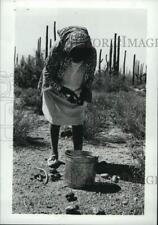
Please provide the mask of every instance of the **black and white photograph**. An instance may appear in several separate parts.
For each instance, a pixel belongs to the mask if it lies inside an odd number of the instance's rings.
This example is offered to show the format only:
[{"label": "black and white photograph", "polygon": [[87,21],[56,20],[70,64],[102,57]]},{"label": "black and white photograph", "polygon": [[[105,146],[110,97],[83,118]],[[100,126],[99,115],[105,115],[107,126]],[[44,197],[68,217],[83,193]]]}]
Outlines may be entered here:
[{"label": "black and white photograph", "polygon": [[[149,49],[158,47],[158,38],[148,35],[148,10],[142,7],[125,8],[117,7],[113,8],[101,7],[102,3],[108,1],[100,1],[100,7],[78,7],[74,5],[63,7],[54,6],[38,7],[32,7],[24,1],[22,6],[18,6],[17,1],[13,1],[12,12],[14,16],[14,40],[12,44],[12,60],[13,64],[12,83],[12,97],[6,108],[12,116],[12,140],[8,139],[12,159],[11,164],[12,189],[11,194],[11,211],[13,216],[19,215],[32,216],[40,215],[71,216],[78,218],[84,216],[95,216],[106,222],[107,216],[139,216],[143,218],[146,214],[145,208],[147,203],[149,208],[155,205],[157,177],[155,171],[157,164],[152,158],[156,160],[156,148],[150,148],[151,133],[147,131],[148,115],[153,109],[147,110],[148,101],[152,104],[149,99],[148,88],[156,75],[150,75],[151,67],[147,58]],[[7,99],[8,89],[1,93],[2,102]],[[1,70],[3,87],[7,81],[5,77],[5,71]],[[147,193],[146,185],[153,189],[153,193]],[[156,216],[153,209],[153,219],[150,224],[155,224]],[[10,129],[11,121],[4,116]],[[151,200],[146,196],[155,193]],[[155,134],[154,127],[149,129]],[[157,103],[153,97],[153,105]],[[7,160],[2,162],[7,166]],[[151,173],[145,172],[151,168]],[[109,224],[118,224],[116,219],[114,223]],[[156,91],[155,85],[152,92]],[[130,224],[130,218],[126,222]],[[141,222],[137,224],[149,224]]]}]

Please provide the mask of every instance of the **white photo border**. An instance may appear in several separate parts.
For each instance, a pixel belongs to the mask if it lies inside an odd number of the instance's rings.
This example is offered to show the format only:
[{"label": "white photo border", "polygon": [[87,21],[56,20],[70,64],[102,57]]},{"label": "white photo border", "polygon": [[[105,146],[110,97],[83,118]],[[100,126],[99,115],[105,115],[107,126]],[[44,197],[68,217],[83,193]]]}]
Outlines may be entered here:
[{"label": "white photo border", "polygon": [[[131,224],[148,225],[155,225],[157,220],[157,184],[145,184],[145,214],[140,216],[113,215],[99,216],[89,215],[91,216],[84,215],[76,216],[61,215],[23,214],[12,214],[12,174],[13,168],[12,164],[13,160],[13,147],[12,142],[13,132],[13,100],[14,78],[13,73],[14,67],[13,63],[14,47],[14,27],[15,23],[14,18],[14,7],[29,8],[35,7],[38,8],[56,7],[79,8],[101,8],[110,9],[114,8],[135,9],[147,9],[147,29],[148,27],[147,36],[149,37],[158,38],[158,25],[157,27],[158,17],[157,12],[158,6],[158,2],[153,0],[148,1],[144,0],[137,1],[133,0],[119,1],[98,0],[94,1],[83,0],[77,1],[57,1],[39,0],[37,4],[37,0],[18,0],[20,1],[1,0],[1,34],[0,67],[0,77],[1,83],[5,83],[8,85],[2,85],[2,88],[0,92],[0,103],[1,107],[0,122],[1,134],[0,132],[1,147],[0,158],[1,162],[0,177],[0,198],[1,202],[0,213],[0,223],[5,224],[106,224],[110,225],[114,224],[121,225]],[[146,123],[146,176],[153,176],[157,177],[157,85],[158,63],[158,51],[156,47],[151,48],[147,48],[147,61],[148,69],[147,88]],[[6,108],[9,104],[12,109],[12,112],[6,113]]]}]

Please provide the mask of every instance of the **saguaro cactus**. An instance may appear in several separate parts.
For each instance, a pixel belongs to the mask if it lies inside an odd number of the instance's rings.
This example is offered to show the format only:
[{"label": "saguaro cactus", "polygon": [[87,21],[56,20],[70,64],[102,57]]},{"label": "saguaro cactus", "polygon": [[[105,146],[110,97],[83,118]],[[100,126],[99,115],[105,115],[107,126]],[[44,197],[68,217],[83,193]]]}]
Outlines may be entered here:
[{"label": "saguaro cactus", "polygon": [[54,41],[56,41],[56,21],[54,21]]},{"label": "saguaro cactus", "polygon": [[137,73],[139,77],[140,71],[140,62],[138,60],[137,69]]},{"label": "saguaro cactus", "polygon": [[111,75],[112,69],[112,54],[113,46],[112,41],[111,39],[110,45],[109,58],[109,71]]},{"label": "saguaro cactus", "polygon": [[99,56],[99,65],[98,63],[99,69],[98,68],[99,72],[100,74],[101,72],[101,63],[103,62],[102,55],[102,49],[100,49]]},{"label": "saguaro cactus", "polygon": [[117,48],[116,44],[117,34],[116,32],[114,35],[114,48],[113,61],[113,68],[115,72],[116,70],[116,46]]},{"label": "saguaro cactus", "polygon": [[127,51],[125,49],[124,53],[124,57],[123,66],[123,74],[125,77],[125,73],[126,63],[126,55]]},{"label": "saguaro cactus", "polygon": [[45,60],[48,56],[48,24],[46,27],[46,40],[45,53]]},{"label": "saguaro cactus", "polygon": [[41,36],[38,40],[37,44],[36,57],[40,58],[41,54]]},{"label": "saguaro cactus", "polygon": [[19,62],[18,57],[18,53],[16,56],[16,65],[18,65],[18,60]]},{"label": "saguaro cactus", "polygon": [[145,67],[144,80],[145,84],[146,83],[147,75],[147,64]]},{"label": "saguaro cactus", "polygon": [[38,50],[41,56],[41,36],[38,41]]},{"label": "saguaro cactus", "polygon": [[52,39],[50,39],[49,46],[50,50],[52,47]]},{"label": "saguaro cactus", "polygon": [[134,53],[133,60],[133,72],[132,83],[134,86],[135,78],[135,65],[136,59],[136,55]]},{"label": "saguaro cactus", "polygon": [[117,49],[117,57],[116,68],[118,75],[119,73],[119,68],[120,54],[120,36],[118,36],[118,40]]},{"label": "saguaro cactus", "polygon": [[142,79],[144,72],[143,74],[144,67],[144,63],[140,65],[140,83],[142,83]]},{"label": "saguaro cactus", "polygon": [[106,71],[109,71],[109,64],[108,59],[108,55],[106,53],[105,57],[106,65]]},{"label": "saguaro cactus", "polygon": [[36,55],[36,65],[40,65],[41,61],[41,37],[40,37],[37,42],[37,46]]},{"label": "saguaro cactus", "polygon": [[14,67],[16,64],[16,45],[14,48]]}]

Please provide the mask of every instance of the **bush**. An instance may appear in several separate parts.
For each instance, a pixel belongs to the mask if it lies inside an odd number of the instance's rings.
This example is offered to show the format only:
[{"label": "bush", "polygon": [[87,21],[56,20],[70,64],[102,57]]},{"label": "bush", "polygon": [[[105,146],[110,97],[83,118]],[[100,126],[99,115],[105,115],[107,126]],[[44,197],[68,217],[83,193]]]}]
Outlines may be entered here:
[{"label": "bush", "polygon": [[96,107],[92,105],[88,105],[87,109],[85,113],[85,117],[84,130],[84,137],[88,140],[92,139],[91,140],[95,139],[96,134],[99,132],[101,126],[101,122],[99,118],[99,112],[94,108]]},{"label": "bush", "polygon": [[105,126],[106,118],[106,110],[110,108],[112,103],[111,100],[111,99],[106,98],[106,97],[105,93],[95,94],[95,97],[93,98],[93,102],[92,104],[88,104],[88,106],[86,110],[85,115],[84,135],[86,139],[95,139],[98,132]]},{"label": "bush", "polygon": [[23,104],[24,107],[33,107],[34,111],[35,112],[41,115],[42,113],[42,98],[38,90],[37,89],[29,88],[27,89],[22,89],[22,91],[20,95],[20,99],[22,104]]},{"label": "bush", "polygon": [[144,141],[143,142],[141,141],[133,140],[130,144],[129,142],[129,147],[131,155],[135,163],[135,168],[133,168],[133,174],[134,178],[139,179],[139,182],[143,182],[144,184],[145,172],[145,153],[144,148],[145,150]]},{"label": "bush", "polygon": [[22,92],[22,88],[19,87],[15,85],[14,88],[14,94],[16,98],[19,98]]},{"label": "bush", "polygon": [[29,88],[29,87],[33,88],[37,88],[38,83],[42,70],[44,66],[44,59],[42,54],[39,58],[30,56],[27,58],[22,57],[20,64],[15,67],[14,73],[14,77],[15,85],[22,88]]},{"label": "bush", "polygon": [[26,144],[27,142],[27,137],[29,132],[32,128],[32,120],[27,113],[21,110],[23,109],[14,109],[14,124],[13,135],[14,145],[19,145],[21,146]]},{"label": "bush", "polygon": [[137,95],[136,93],[132,92],[127,93],[123,92],[120,92],[116,95],[115,99],[114,110],[116,123],[120,125],[126,132],[131,132],[136,138],[140,139],[144,139],[145,135],[145,99],[142,97]]},{"label": "bush", "polygon": [[110,92],[117,92],[122,90],[128,92],[129,90],[129,84],[128,80],[124,79],[125,78],[121,75],[111,75],[107,74],[104,72],[103,72],[100,74],[96,73],[95,78],[93,84],[93,90],[99,91]]}]

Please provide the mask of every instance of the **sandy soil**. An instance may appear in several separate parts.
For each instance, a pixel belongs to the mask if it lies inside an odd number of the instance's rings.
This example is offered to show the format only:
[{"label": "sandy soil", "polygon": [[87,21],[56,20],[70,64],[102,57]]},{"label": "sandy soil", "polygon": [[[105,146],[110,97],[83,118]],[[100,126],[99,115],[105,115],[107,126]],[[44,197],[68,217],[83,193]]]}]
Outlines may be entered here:
[{"label": "sandy soil", "polygon": [[[78,205],[80,214],[96,214],[100,209],[104,210],[105,214],[119,215],[144,214],[144,185],[140,179],[134,179],[132,172],[136,164],[131,155],[129,148],[129,144],[131,140],[131,135],[123,133],[119,128],[112,126],[108,127],[108,129],[103,131],[98,135],[97,142],[90,143],[85,140],[84,143],[84,150],[91,151],[94,155],[99,156],[99,162],[94,186],[88,189],[84,189],[80,190],[76,189],[72,189],[66,186],[64,179],[64,171],[65,165],[61,165],[58,170],[62,176],[60,180],[54,182],[50,181],[46,184],[35,179],[35,175],[40,172],[35,168],[41,167],[47,170],[47,166],[46,162],[49,155],[50,148],[49,137],[49,127],[43,116],[39,116],[38,121],[38,127],[30,133],[32,143],[27,146],[21,147],[14,147],[14,156],[13,187],[13,213],[26,214],[65,214],[65,210],[67,206]],[[73,149],[71,137],[67,138],[60,138],[59,145],[59,153],[61,161],[65,161],[65,151]],[[105,179],[101,177],[101,173],[109,173],[111,177],[115,175],[121,176],[118,183],[114,183],[111,179]],[[71,191],[77,196],[77,200],[73,202],[68,202],[65,196]]]}]

